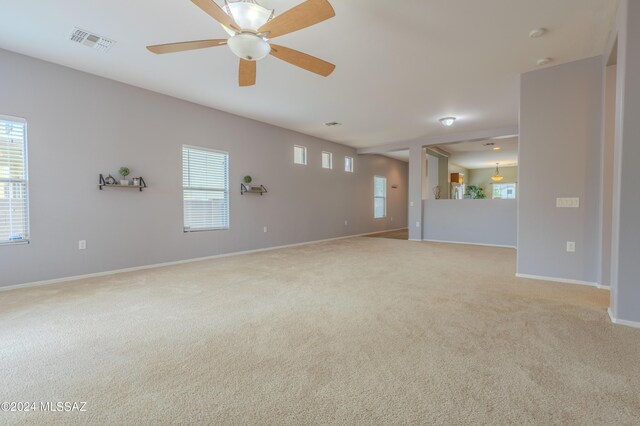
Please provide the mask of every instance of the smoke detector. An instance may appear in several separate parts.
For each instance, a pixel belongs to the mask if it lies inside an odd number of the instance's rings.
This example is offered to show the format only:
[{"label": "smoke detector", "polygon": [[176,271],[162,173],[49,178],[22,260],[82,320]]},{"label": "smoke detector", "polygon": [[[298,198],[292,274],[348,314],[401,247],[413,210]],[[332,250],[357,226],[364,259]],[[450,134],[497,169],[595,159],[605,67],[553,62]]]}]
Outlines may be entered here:
[{"label": "smoke detector", "polygon": [[74,27],[70,34],[69,39],[73,42],[75,42],[94,49],[104,53],[110,50],[111,48],[116,42],[114,41],[79,28],[78,27]]}]

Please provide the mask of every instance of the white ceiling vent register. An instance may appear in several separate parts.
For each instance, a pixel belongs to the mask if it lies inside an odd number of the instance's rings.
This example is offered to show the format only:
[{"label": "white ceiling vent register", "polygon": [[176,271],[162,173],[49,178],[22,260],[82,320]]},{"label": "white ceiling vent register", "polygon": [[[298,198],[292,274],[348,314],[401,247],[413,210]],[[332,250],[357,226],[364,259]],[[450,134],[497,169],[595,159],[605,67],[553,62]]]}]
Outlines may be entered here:
[{"label": "white ceiling vent register", "polygon": [[86,46],[102,52],[107,52],[117,42],[89,32],[80,28],[74,27],[70,35],[70,40],[77,43],[82,44]]}]

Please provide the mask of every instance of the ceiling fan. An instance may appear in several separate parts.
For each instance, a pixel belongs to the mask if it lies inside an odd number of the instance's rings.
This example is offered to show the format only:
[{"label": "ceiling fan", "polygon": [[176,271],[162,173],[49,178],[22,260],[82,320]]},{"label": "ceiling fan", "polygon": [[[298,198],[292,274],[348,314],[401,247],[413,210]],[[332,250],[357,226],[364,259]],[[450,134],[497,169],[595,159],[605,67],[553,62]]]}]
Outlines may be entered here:
[{"label": "ceiling fan", "polygon": [[148,50],[157,54],[161,54],[228,45],[231,51],[240,58],[239,86],[253,86],[256,81],[256,62],[270,54],[275,57],[296,66],[325,77],[333,72],[335,65],[312,56],[292,49],[271,43],[271,39],[314,25],[335,16],[335,12],[327,0],[308,0],[274,18],[274,11],[265,8],[253,0],[225,0],[225,4],[222,8],[212,0],[190,0],[198,7],[219,22],[231,38],[200,40],[147,46]]}]

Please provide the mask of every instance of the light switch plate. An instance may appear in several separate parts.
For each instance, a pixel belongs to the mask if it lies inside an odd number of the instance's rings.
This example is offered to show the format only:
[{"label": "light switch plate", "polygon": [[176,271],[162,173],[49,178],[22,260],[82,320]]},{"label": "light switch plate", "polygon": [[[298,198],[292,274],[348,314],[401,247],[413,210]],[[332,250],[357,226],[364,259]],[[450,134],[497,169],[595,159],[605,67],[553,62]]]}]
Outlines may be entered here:
[{"label": "light switch plate", "polygon": [[579,208],[579,200],[578,196],[573,198],[557,198],[556,201],[556,207],[559,208]]},{"label": "light switch plate", "polygon": [[79,240],[78,245],[78,249],[81,250],[85,250],[86,248],[86,240]]},{"label": "light switch plate", "polygon": [[566,246],[566,251],[569,252],[574,252],[576,251],[576,247],[575,242],[567,241]]}]

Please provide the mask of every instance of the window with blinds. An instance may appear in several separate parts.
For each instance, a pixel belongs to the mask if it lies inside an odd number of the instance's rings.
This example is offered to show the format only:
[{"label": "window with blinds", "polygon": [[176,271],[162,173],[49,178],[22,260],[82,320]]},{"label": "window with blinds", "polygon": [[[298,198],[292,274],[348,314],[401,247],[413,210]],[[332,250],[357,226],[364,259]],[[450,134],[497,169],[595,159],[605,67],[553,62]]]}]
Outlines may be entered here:
[{"label": "window with blinds", "polygon": [[328,169],[332,169],[332,154],[333,153],[324,151],[323,150],[321,160],[322,158],[322,168]]},{"label": "window with blinds", "polygon": [[225,152],[187,146],[183,146],[183,186],[184,232],[229,229],[229,191],[228,168],[229,155]]},{"label": "window with blinds", "polygon": [[386,208],[387,186],[387,181],[386,177],[378,176],[374,176],[374,218],[382,218],[386,217]]},{"label": "window with blinds", "polygon": [[0,116],[0,244],[5,244],[23,242],[29,242],[29,220],[26,135],[26,121],[18,118]]}]

